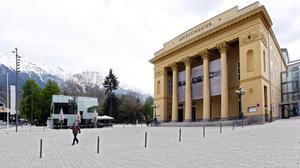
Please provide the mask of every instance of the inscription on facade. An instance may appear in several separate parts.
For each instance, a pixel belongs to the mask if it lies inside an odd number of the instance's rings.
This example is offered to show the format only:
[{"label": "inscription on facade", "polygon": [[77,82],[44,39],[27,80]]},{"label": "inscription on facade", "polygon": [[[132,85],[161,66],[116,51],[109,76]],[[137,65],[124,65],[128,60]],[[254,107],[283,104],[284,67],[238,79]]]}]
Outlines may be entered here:
[{"label": "inscription on facade", "polygon": [[205,30],[212,26],[212,24],[213,23],[209,22],[207,23],[206,23],[202,25],[198,26],[194,28],[188,32],[183,34],[183,35],[178,38],[178,42],[181,42],[183,40],[188,39],[195,36],[196,34],[200,33],[200,32]]}]

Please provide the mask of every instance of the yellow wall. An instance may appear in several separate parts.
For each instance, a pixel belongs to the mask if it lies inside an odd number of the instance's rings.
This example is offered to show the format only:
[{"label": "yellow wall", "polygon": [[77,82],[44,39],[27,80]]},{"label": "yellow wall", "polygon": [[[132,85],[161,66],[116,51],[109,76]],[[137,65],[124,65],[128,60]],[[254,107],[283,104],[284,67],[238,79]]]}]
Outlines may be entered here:
[{"label": "yellow wall", "polygon": [[[199,40],[195,41],[196,37],[190,40],[194,42],[179,49],[164,55],[162,54],[173,48],[172,43],[169,42],[165,44],[164,48],[155,54],[155,58],[151,61],[155,66],[155,83],[154,97],[155,103],[160,106],[157,110],[161,120],[167,120],[172,110],[172,102],[171,95],[167,96],[167,81],[166,68],[173,62],[182,63],[182,60],[187,57],[198,57],[200,52],[206,49],[215,50],[217,45],[224,42],[231,43],[239,42],[238,44],[228,49],[227,55],[228,69],[229,109],[229,118],[239,116],[239,111],[238,98],[234,91],[240,86],[245,90],[245,95],[242,96],[242,110],[245,116],[251,117],[256,116],[260,117],[265,115],[265,109],[270,114],[272,104],[274,118],[280,115],[279,107],[280,99],[280,72],[285,71],[286,67],[278,45],[272,30],[268,28],[271,24],[269,18],[262,13],[258,15],[251,15],[244,17],[245,13],[259,8],[255,5],[239,14],[240,21],[225,28],[210,34],[205,37],[199,36]],[[220,117],[221,105],[221,96],[215,96],[211,98],[211,104],[212,118],[216,118]],[[194,105],[196,108],[196,118],[201,119],[203,115],[203,100],[196,100]],[[264,108],[264,86],[267,86],[267,106]],[[240,82],[237,78],[237,62],[240,61]],[[248,113],[248,107],[256,107],[256,112]],[[160,81],[160,94],[157,93],[157,81]],[[224,18],[229,17],[227,12],[226,14],[218,16]],[[265,11],[264,6],[258,9]],[[229,20],[223,19],[224,24]],[[170,42],[177,39],[177,37]]]}]

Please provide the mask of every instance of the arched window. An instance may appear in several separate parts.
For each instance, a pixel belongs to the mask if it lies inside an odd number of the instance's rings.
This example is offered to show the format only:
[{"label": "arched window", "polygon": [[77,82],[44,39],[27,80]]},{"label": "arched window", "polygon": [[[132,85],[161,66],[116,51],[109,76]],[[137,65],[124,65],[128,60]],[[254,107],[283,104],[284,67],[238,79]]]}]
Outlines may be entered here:
[{"label": "arched window", "polygon": [[252,51],[251,49],[247,51],[247,72],[251,72],[254,71],[254,54],[253,49]]}]

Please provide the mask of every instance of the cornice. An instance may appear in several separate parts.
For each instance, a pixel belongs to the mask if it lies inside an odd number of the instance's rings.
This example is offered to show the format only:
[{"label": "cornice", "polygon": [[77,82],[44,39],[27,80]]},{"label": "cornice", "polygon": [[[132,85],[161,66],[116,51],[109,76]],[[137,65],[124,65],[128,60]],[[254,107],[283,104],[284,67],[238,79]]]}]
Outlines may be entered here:
[{"label": "cornice", "polygon": [[245,13],[237,18],[235,18],[224,23],[204,33],[194,37],[189,40],[182,43],[177,46],[166,51],[156,56],[150,60],[149,61],[149,62],[154,63],[159,60],[165,57],[166,56],[171,54],[179,50],[190,46],[199,41],[210,37],[211,36],[221,32],[239,23],[243,22],[243,21],[252,17],[261,17],[265,24],[270,27],[272,24],[271,20],[264,6],[261,6],[251,11]]}]

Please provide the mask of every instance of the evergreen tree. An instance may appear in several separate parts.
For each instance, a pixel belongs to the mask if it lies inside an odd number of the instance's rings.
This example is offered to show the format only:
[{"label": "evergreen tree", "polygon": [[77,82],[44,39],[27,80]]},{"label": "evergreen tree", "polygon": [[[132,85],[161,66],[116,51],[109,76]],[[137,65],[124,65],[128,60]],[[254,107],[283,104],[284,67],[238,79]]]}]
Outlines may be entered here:
[{"label": "evergreen tree", "polygon": [[40,86],[34,81],[34,80],[30,79],[26,81],[22,88],[22,92],[21,109],[21,116],[29,120],[30,121],[32,121],[36,119],[40,119],[41,113],[41,103],[42,95]]},{"label": "evergreen tree", "polygon": [[117,89],[119,84],[119,82],[116,76],[113,73],[111,68],[109,71],[108,77],[107,75],[104,80],[103,85],[105,89],[105,95],[108,97],[105,99],[109,98],[110,104],[109,102],[110,107],[109,108],[109,112],[110,116],[113,116],[112,110],[113,106],[112,100],[113,98],[113,91]]},{"label": "evergreen tree", "polygon": [[[104,104],[104,115],[108,115],[113,117],[115,122],[118,122],[119,111],[119,107],[121,104],[121,102],[119,98],[113,93],[111,95],[106,97]],[[115,107],[113,108],[110,112],[110,107]]]},{"label": "evergreen tree", "polygon": [[56,95],[60,94],[60,89],[57,83],[58,82],[56,82],[52,80],[48,80],[48,81],[44,89],[42,90],[43,96],[42,113],[43,111],[41,118],[40,123],[46,123],[48,117],[50,117],[51,111],[52,95]]},{"label": "evergreen tree", "polygon": [[149,96],[145,101],[143,105],[143,110],[142,110],[145,117],[147,121],[148,121],[148,120],[153,118],[153,111],[152,107],[153,103],[153,97]]}]

